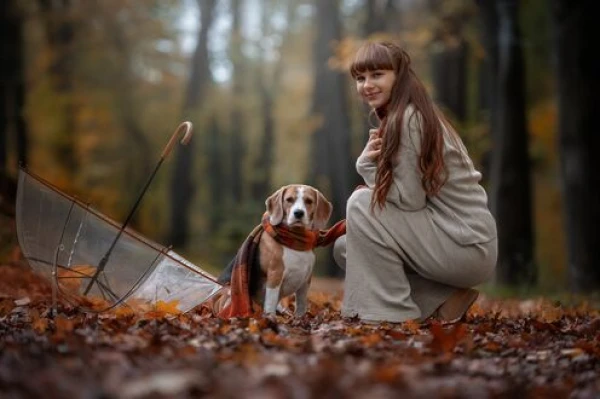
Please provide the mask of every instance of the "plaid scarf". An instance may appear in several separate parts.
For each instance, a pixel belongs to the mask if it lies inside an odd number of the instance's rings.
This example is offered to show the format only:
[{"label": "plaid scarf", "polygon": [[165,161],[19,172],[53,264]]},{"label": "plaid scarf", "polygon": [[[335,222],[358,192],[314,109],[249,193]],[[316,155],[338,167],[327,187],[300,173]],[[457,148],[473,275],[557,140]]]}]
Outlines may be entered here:
[{"label": "plaid scarf", "polygon": [[222,308],[216,310],[217,316],[221,318],[244,317],[250,317],[253,312],[253,308],[249,290],[250,272],[255,261],[260,241],[261,235],[266,232],[282,245],[300,251],[307,251],[319,246],[327,246],[346,233],[346,220],[341,220],[328,230],[310,230],[303,228],[291,228],[281,225],[274,226],[270,224],[268,214],[264,213],[261,224],[255,227],[246,239],[238,251],[234,260],[230,283],[230,298],[224,304]]},{"label": "plaid scarf", "polygon": [[331,245],[337,238],[346,233],[346,220],[341,220],[329,229],[325,230],[309,230],[303,227],[291,228],[281,224],[276,226],[271,225],[268,214],[264,213],[262,221],[262,228],[279,243],[284,246],[295,250],[304,251],[311,250],[317,247]]}]

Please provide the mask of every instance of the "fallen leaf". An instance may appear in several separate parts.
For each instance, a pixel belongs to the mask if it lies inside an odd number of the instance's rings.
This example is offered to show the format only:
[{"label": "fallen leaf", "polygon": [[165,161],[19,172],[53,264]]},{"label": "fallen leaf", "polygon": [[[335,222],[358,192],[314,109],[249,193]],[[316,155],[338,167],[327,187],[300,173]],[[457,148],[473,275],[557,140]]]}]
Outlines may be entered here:
[{"label": "fallen leaf", "polygon": [[0,317],[4,316],[11,313],[12,311],[16,306],[14,303],[14,300],[8,299],[0,299]]},{"label": "fallen leaf", "polygon": [[89,265],[75,265],[68,269],[59,268],[57,272],[57,276],[58,282],[61,288],[68,291],[72,293],[79,293],[82,283],[86,278],[86,281],[96,273],[96,267]]},{"label": "fallen leaf", "polygon": [[156,311],[159,312],[163,312],[167,314],[173,315],[177,315],[181,313],[181,311],[178,306],[179,306],[179,301],[175,300],[174,300],[167,302],[160,300],[156,302]]},{"label": "fallen leaf", "polygon": [[560,351],[561,355],[573,358],[585,353],[583,349],[576,347],[574,348],[567,348]]},{"label": "fallen leaf", "polygon": [[460,323],[455,326],[451,326],[446,332],[440,323],[433,322],[430,330],[433,336],[430,346],[434,352],[449,353],[453,352],[456,347],[459,343],[467,334],[467,330],[464,324]]},{"label": "fallen leaf", "polygon": [[404,322],[403,321],[402,326],[403,328],[412,334],[417,334],[419,331],[421,327],[420,323],[414,320],[408,320]]},{"label": "fallen leaf", "polygon": [[360,337],[360,342],[367,347],[370,347],[375,345],[381,342],[382,338],[381,334],[377,333],[373,333]]},{"label": "fallen leaf", "polygon": [[47,318],[41,318],[38,310],[32,310],[30,313],[31,320],[32,324],[32,328],[38,333],[44,333],[48,329],[49,321]]},{"label": "fallen leaf", "polygon": [[75,326],[75,321],[64,316],[55,316],[54,323],[57,333],[63,334],[72,332]]},{"label": "fallen leaf", "polygon": [[25,306],[30,304],[31,302],[30,298],[29,297],[26,297],[15,300],[14,302],[16,306]]}]

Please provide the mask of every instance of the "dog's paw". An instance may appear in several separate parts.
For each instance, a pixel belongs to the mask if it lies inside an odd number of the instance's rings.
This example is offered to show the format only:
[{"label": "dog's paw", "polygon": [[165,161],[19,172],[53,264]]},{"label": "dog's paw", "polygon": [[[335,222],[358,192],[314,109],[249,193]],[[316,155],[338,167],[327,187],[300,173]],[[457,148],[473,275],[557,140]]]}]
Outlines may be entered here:
[{"label": "dog's paw", "polygon": [[281,308],[283,309],[278,309],[278,312],[281,316],[286,317],[293,317],[294,315],[294,313],[288,308]]},{"label": "dog's paw", "polygon": [[294,316],[294,320],[303,321],[308,321],[312,320],[315,315],[309,311],[305,311],[307,312],[300,313],[296,313]]},{"label": "dog's paw", "polygon": [[274,313],[270,313],[268,314],[264,314],[263,316],[265,323],[265,327],[270,329],[276,333],[279,333],[279,322],[277,315]]},{"label": "dog's paw", "polygon": [[277,317],[276,313],[264,313],[263,315],[264,319],[268,322],[275,323],[277,323]]}]

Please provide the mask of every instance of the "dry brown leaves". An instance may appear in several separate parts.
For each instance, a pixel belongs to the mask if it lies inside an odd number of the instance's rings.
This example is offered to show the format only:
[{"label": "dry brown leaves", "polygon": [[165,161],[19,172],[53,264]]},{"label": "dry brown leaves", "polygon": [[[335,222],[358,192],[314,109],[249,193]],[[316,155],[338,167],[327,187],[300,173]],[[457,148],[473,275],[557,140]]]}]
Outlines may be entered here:
[{"label": "dry brown leaves", "polygon": [[48,397],[183,398],[199,396],[228,397],[399,397],[559,397],[592,398],[600,394],[600,313],[588,303],[568,307],[542,299],[525,301],[480,299],[471,310],[465,323],[452,326],[425,325],[412,321],[399,324],[367,325],[339,318],[340,295],[312,293],[309,314],[301,318],[290,317],[220,320],[198,310],[183,314],[173,314],[173,304],[160,304],[151,309],[131,307],[97,314],[84,313],[67,303],[59,303],[59,315],[49,318],[50,290],[48,284],[25,268],[0,265],[0,392],[8,397]]}]

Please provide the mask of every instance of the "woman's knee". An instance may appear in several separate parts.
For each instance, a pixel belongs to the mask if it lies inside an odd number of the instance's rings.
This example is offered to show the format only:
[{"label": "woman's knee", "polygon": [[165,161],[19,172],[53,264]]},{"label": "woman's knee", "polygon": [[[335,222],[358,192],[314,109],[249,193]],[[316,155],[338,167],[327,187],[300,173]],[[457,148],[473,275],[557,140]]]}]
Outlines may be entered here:
[{"label": "woman's knee", "polygon": [[472,267],[464,269],[462,280],[462,284],[456,284],[458,285],[467,288],[486,283],[491,281],[494,279],[496,271],[496,264],[495,259],[483,258],[476,262],[472,262]]},{"label": "woman's knee", "polygon": [[338,266],[344,270],[346,270],[346,235],[343,235],[336,240],[334,244],[333,251],[333,256],[335,261]]},{"label": "woman's knee", "polygon": [[478,263],[477,269],[475,273],[479,280],[478,284],[486,283],[494,279],[496,273],[497,259],[497,240],[492,240],[494,241],[488,243],[479,245],[478,249],[482,255],[482,261]]}]

